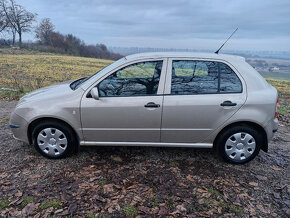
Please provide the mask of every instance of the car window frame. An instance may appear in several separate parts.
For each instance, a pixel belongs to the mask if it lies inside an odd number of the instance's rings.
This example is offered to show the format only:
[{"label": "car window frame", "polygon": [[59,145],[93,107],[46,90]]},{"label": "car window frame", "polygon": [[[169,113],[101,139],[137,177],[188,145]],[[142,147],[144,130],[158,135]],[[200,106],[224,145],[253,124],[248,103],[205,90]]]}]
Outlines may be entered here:
[{"label": "car window frame", "polygon": [[131,97],[129,98],[136,97],[159,96],[164,94],[165,82],[167,70],[168,62],[168,58],[143,58],[141,59],[131,60],[120,65],[111,70],[104,74],[97,77],[95,81],[89,87],[84,94],[87,98],[91,98],[90,93],[91,89],[98,86],[98,84],[104,80],[111,75],[122,69],[131,65],[140,63],[145,62],[153,62],[162,61],[162,66],[161,73],[157,90],[157,94],[145,95],[125,96],[100,96],[100,100],[102,98],[116,98],[123,97],[121,98]]},{"label": "car window frame", "polygon": [[[242,94],[246,92],[246,86],[244,78],[242,76],[234,66],[230,63],[224,60],[219,59],[205,58],[190,58],[186,57],[186,58],[179,57],[177,58],[168,58],[168,62],[167,71],[165,88],[164,93],[166,95],[174,96],[191,95],[218,95],[237,94]],[[171,94],[172,74],[172,67],[173,61],[201,61],[216,62],[226,64],[236,75],[240,81],[242,85],[242,89],[241,92],[224,92],[222,93],[218,91],[219,92],[213,93],[201,93],[181,94]],[[218,88],[220,87],[220,76],[219,74],[218,83]]]}]

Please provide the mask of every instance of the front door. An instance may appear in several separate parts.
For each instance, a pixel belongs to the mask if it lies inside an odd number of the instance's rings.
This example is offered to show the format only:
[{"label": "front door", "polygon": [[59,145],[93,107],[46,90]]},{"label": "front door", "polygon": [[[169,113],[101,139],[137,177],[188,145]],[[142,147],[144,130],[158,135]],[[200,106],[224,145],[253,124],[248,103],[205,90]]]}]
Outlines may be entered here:
[{"label": "front door", "polygon": [[160,133],[162,105],[163,96],[157,94],[162,94],[163,90],[161,84],[163,80],[161,76],[162,72],[163,60],[146,61],[134,63],[113,72],[97,84],[99,92],[99,100],[94,99],[89,95],[82,97],[81,108],[82,131],[86,142],[160,142]]},{"label": "front door", "polygon": [[162,122],[161,135],[161,142],[176,143],[201,143],[216,129],[229,119],[244,103],[246,99],[246,93],[241,78],[225,63],[216,61],[194,60],[182,60],[174,59],[169,61],[169,71],[167,77],[167,88],[164,98]]}]

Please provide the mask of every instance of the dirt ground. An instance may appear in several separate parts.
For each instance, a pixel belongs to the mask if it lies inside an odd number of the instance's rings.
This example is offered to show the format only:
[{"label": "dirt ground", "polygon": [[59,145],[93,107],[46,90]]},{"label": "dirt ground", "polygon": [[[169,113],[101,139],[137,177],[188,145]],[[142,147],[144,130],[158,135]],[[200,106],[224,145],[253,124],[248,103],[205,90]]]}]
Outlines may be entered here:
[{"label": "dirt ground", "polygon": [[209,217],[219,216],[224,217],[247,217],[251,216],[268,217],[290,217],[290,151],[289,147],[290,135],[289,123],[282,124],[269,146],[269,153],[262,152],[252,161],[244,165],[231,165],[222,161],[209,149],[169,148],[131,147],[90,147],[82,148],[79,154],[72,157],[60,160],[52,160],[46,159],[38,154],[33,147],[14,140],[7,124],[8,118],[16,103],[12,102],[2,101],[0,107],[0,216],[33,216],[37,217],[51,216],[122,217],[146,216],[161,217],[198,217],[202,216]]}]

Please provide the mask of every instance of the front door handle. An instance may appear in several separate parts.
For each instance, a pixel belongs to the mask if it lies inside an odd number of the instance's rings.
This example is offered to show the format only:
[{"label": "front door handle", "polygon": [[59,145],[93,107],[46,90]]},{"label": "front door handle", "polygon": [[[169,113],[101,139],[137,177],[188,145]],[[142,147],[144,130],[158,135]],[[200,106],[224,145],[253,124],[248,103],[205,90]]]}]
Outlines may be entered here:
[{"label": "front door handle", "polygon": [[230,101],[225,101],[219,105],[224,106],[236,106],[237,104],[238,103],[233,103]]},{"label": "front door handle", "polygon": [[158,108],[161,106],[158,104],[153,103],[155,102],[150,102],[145,105],[144,106],[144,107],[149,108]]}]

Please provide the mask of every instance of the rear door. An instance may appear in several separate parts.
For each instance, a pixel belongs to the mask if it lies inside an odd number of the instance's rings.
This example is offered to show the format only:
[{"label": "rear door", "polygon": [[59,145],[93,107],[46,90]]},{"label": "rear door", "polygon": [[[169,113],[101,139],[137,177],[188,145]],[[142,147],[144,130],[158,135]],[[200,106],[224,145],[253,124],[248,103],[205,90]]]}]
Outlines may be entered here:
[{"label": "rear door", "polygon": [[246,97],[246,91],[244,83],[241,77],[225,62],[211,60],[181,59],[169,59],[168,70],[166,80],[166,87],[163,106],[162,124],[161,131],[161,142],[178,143],[200,143],[216,129],[232,116],[245,103]]}]

